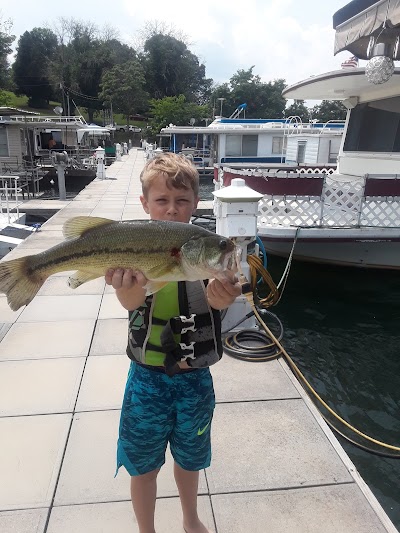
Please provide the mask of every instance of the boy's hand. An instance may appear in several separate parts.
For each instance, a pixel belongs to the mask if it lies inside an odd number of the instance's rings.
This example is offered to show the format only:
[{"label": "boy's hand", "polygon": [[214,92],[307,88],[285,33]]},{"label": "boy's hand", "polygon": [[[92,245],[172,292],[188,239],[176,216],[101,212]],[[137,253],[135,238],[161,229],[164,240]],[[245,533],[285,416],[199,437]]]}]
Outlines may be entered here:
[{"label": "boy's hand", "polygon": [[115,290],[122,289],[130,289],[136,285],[137,286],[143,288],[148,281],[147,279],[141,271],[134,271],[131,269],[116,268],[118,269],[108,269],[105,275],[105,280],[107,284],[112,286]]},{"label": "boy's hand", "polygon": [[242,294],[241,285],[234,276],[220,279],[214,279],[210,280],[207,286],[207,298],[211,306],[215,309],[219,310],[224,309],[233,303],[236,298]]}]

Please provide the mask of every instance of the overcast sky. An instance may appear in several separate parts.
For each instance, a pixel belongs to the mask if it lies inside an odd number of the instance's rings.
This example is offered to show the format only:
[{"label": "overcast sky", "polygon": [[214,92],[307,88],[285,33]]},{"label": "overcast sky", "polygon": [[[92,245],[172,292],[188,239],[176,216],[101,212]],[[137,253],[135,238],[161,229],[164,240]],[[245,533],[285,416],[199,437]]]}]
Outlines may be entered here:
[{"label": "overcast sky", "polygon": [[148,2],[137,0],[97,0],[93,2],[78,0],[57,1],[29,0],[0,0],[0,12],[3,19],[11,19],[13,23],[12,33],[18,37],[35,27],[54,26],[59,17],[70,17],[95,23],[99,28],[109,25],[117,30],[120,40],[133,46],[146,22],[164,21],[185,34],[191,51],[197,55],[206,67],[206,76],[217,82],[225,82],[239,69],[247,69],[254,65],[253,73],[259,75],[266,82],[283,77],[289,85],[315,75],[340,68],[341,62],[351,56],[345,51],[333,57],[334,33],[332,26],[332,16],[339,9],[347,4],[349,0],[201,0],[197,2],[186,0],[152,0]]}]

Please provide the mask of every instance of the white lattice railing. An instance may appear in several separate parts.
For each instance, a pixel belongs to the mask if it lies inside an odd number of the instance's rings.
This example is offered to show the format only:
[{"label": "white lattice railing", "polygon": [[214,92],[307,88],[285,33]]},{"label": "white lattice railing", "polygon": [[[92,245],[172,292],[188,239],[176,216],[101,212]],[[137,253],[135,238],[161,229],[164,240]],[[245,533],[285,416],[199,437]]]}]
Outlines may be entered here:
[{"label": "white lattice railing", "polygon": [[265,195],[259,204],[258,226],[262,227],[279,225],[280,226],[357,227],[361,226],[380,227],[400,227],[400,175],[366,175],[362,177],[349,177],[336,173],[333,168],[282,167],[278,169],[260,169],[233,169],[226,166],[219,166],[215,189],[228,185],[231,179],[238,177],[244,178],[249,186]]},{"label": "white lattice railing", "polygon": [[335,181],[328,175],[325,180],[321,196],[289,196],[267,195],[260,201],[258,223],[261,226],[281,225],[286,226],[352,227],[364,226],[381,227],[400,227],[400,196],[384,196],[364,197],[365,178],[351,182]]}]

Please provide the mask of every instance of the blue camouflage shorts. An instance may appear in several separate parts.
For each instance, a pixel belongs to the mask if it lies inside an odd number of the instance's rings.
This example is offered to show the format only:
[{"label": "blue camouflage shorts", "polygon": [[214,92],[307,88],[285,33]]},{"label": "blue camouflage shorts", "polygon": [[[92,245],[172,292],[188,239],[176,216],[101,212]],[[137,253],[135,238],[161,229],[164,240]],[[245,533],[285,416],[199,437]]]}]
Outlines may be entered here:
[{"label": "blue camouflage shorts", "polygon": [[164,373],[149,369],[132,362],[129,371],[121,413],[117,451],[117,471],[123,465],[131,476],[141,475],[159,468],[164,464],[166,448],[169,442],[172,455],[177,464],[185,470],[196,471],[209,467],[211,459],[211,449],[210,432],[215,400],[212,377],[208,368],[180,374],[170,377]]}]

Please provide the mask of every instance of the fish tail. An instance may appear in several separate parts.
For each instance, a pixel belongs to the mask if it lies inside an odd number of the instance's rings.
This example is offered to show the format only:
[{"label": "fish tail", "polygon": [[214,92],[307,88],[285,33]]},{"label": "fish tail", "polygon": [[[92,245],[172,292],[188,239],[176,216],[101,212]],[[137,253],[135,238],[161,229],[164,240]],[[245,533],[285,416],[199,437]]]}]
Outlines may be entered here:
[{"label": "fish tail", "polygon": [[32,274],[29,268],[32,256],[27,256],[13,260],[0,262],[0,293],[6,293],[8,304],[13,311],[17,311],[21,307],[30,303],[43,284],[47,276],[39,276]]}]

